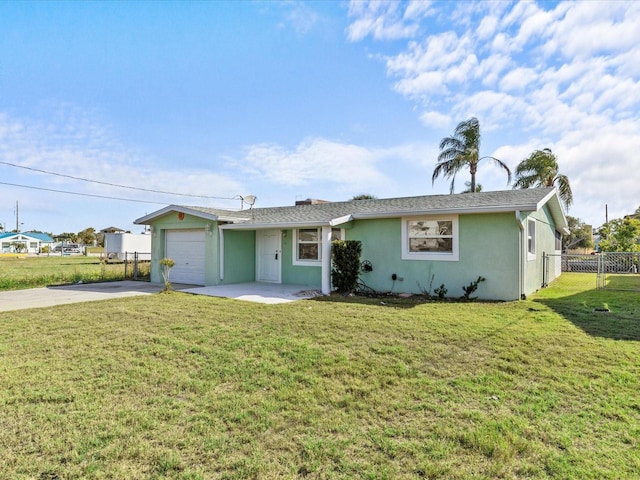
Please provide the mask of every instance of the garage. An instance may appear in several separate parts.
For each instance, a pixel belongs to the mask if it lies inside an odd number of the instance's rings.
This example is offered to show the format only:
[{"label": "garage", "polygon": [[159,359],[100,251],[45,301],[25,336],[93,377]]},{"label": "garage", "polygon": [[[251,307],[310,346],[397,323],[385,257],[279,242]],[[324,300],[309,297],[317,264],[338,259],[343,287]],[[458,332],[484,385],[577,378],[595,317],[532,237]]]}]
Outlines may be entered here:
[{"label": "garage", "polygon": [[205,285],[205,230],[197,229],[190,230],[167,230],[166,235],[165,256],[174,260],[175,264],[170,273],[170,281],[173,283],[180,283],[198,285]]}]

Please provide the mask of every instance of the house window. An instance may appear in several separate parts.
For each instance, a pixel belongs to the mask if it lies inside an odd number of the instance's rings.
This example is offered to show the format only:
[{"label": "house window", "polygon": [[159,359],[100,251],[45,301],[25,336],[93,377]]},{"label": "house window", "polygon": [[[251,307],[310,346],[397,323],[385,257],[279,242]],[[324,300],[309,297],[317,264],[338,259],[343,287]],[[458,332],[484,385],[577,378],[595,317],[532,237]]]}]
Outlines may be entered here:
[{"label": "house window", "polygon": [[562,235],[560,232],[556,231],[555,232],[555,251],[559,252],[560,251],[562,250]]},{"label": "house window", "polygon": [[533,261],[536,257],[536,224],[535,220],[529,219],[527,223],[527,231],[528,253],[528,259]]},{"label": "house window", "polygon": [[321,235],[320,229],[314,228],[316,229],[299,229],[297,232],[297,260],[302,261],[310,261],[308,260],[316,261],[320,260],[321,242],[320,243]]},{"label": "house window", "polygon": [[[304,228],[295,230],[294,249],[294,265],[320,265],[322,253],[322,228]],[[332,228],[331,241],[343,239],[344,235],[343,230],[338,228]]]},{"label": "house window", "polygon": [[458,216],[431,216],[427,217],[402,218],[402,259],[457,261],[459,256],[458,247]]}]

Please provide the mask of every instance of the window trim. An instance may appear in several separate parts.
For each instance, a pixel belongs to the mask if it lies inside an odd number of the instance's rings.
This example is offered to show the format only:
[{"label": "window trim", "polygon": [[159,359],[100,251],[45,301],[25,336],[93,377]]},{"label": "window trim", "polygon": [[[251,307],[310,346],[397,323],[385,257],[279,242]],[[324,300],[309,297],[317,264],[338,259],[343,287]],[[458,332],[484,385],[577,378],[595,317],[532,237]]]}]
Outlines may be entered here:
[{"label": "window trim", "polygon": [[[527,221],[527,258],[529,261],[536,260],[537,256],[536,252],[537,246],[537,235],[536,220],[529,218]],[[533,228],[533,235],[531,234]]]},{"label": "window trim", "polygon": [[[404,217],[401,220],[401,241],[402,245],[401,258],[405,260],[449,261],[459,261],[459,215],[422,215],[424,216]],[[430,221],[447,220],[452,222],[452,253],[436,252],[411,252],[409,248],[410,239],[409,234],[409,221],[426,220]]]},{"label": "window trim", "polygon": [[558,253],[562,251],[562,233],[556,230],[554,231],[555,241],[555,245],[554,252]]},{"label": "window trim", "polygon": [[[299,228],[293,228],[292,255],[292,264],[296,266],[309,266],[322,267],[322,227],[301,227]],[[314,229],[318,231],[318,259],[312,259],[302,260],[298,259],[299,231],[302,230],[312,230]],[[345,240],[345,229],[333,228],[331,230],[339,230],[341,240]],[[307,242],[311,244],[316,242]]]}]

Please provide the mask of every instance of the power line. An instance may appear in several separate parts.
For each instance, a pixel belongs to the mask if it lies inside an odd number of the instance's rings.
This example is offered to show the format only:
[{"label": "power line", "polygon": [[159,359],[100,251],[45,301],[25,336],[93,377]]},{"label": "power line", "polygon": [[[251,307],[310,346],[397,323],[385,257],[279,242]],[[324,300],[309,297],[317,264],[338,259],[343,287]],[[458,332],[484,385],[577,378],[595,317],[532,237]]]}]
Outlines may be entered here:
[{"label": "power line", "polygon": [[66,191],[47,188],[16,184],[5,182],[0,182],[1,185],[4,185],[37,190],[80,196],[123,201],[141,203],[151,204],[166,205],[166,202],[158,202],[124,198],[118,197],[113,197],[101,195],[84,193]]},{"label": "power line", "polygon": [[[20,168],[40,173],[77,180],[104,185],[141,191],[178,196],[225,200],[234,200],[238,197],[221,197],[190,194],[178,193],[132,186],[118,184],[96,180],[89,179],[40,169],[11,163],[10,162],[0,161],[0,164],[11,166],[16,168]],[[157,202],[149,202],[153,204]]]}]

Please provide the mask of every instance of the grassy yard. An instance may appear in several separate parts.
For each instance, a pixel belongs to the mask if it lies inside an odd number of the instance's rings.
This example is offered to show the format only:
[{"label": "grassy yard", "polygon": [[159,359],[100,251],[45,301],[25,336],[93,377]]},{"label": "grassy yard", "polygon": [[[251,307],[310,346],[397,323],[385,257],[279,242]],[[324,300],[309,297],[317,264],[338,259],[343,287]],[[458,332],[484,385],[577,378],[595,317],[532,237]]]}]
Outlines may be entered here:
[{"label": "grassy yard", "polygon": [[[99,257],[50,255],[32,256],[0,255],[0,290],[9,290],[76,283],[80,281],[87,282],[118,280],[124,279],[125,269],[123,263],[102,263]],[[148,275],[149,264],[141,264],[140,275]],[[133,271],[131,263],[128,267],[127,277],[131,278]]]},{"label": "grassy yard", "polygon": [[636,479],[640,470],[640,294],[633,292],[594,291],[595,274],[567,274],[529,301],[502,303],[432,303],[335,297],[269,306],[231,300],[172,293],[0,314],[0,478],[25,479],[119,478],[225,479],[320,478],[325,479],[504,478]]}]

